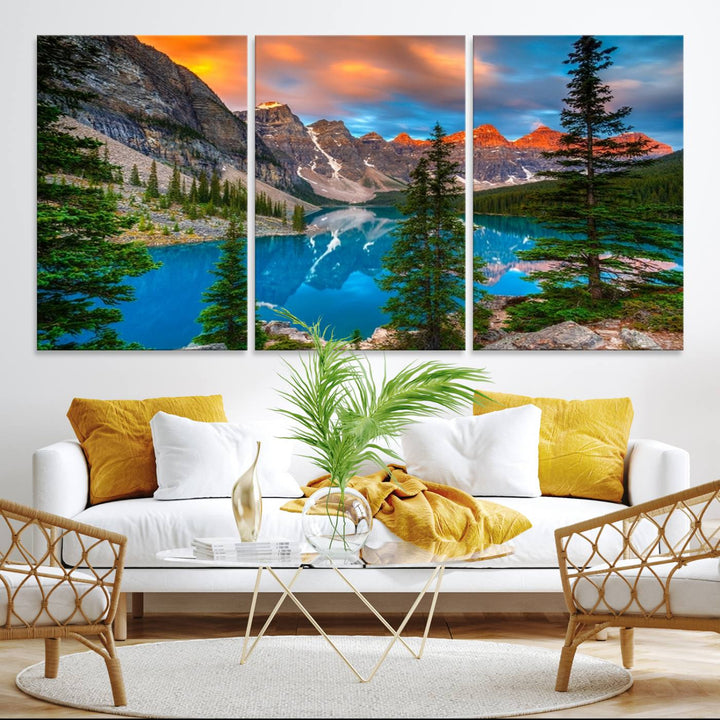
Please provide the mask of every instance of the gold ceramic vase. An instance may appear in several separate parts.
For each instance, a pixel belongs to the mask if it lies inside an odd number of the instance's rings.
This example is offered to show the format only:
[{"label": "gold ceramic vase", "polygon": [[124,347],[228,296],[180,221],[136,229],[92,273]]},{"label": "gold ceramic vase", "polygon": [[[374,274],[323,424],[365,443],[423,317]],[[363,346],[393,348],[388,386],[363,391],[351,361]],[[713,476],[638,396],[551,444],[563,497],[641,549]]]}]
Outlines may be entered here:
[{"label": "gold ceramic vase", "polygon": [[259,533],[262,516],[262,498],[256,470],[261,447],[261,443],[257,441],[257,450],[254,461],[249,467],[238,479],[233,487],[231,498],[234,515],[241,541],[246,542],[256,542]]}]

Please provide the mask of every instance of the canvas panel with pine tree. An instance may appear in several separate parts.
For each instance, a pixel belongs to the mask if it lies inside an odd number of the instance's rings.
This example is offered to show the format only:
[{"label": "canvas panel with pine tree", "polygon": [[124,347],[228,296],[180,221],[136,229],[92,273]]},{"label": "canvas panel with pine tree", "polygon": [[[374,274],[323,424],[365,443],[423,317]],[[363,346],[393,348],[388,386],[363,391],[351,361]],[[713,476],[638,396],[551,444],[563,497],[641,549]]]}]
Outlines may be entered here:
[{"label": "canvas panel with pine tree", "polygon": [[465,229],[464,218],[465,148],[465,37],[427,36],[263,36],[256,38],[256,155],[255,254],[256,348],[262,350],[308,349],[313,343],[302,327],[287,320],[290,313],[309,326],[317,324],[352,349],[448,350],[465,348]]},{"label": "canvas panel with pine tree", "polygon": [[474,292],[473,325],[475,350],[677,350],[683,348],[683,40],[681,36],[597,37],[532,36],[474,37]]},{"label": "canvas panel with pine tree", "polygon": [[238,36],[38,36],[38,137],[37,349],[44,350],[172,350],[188,349],[243,350],[247,348],[247,134],[246,130],[247,38]]}]

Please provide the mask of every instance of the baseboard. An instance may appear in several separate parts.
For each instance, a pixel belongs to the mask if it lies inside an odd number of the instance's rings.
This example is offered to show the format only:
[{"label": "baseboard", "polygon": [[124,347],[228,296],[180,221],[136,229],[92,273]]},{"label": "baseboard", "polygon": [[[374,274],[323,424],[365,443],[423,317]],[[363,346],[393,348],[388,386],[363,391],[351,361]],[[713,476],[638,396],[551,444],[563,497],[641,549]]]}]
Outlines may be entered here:
[{"label": "baseboard", "polygon": [[[562,593],[445,593],[441,593],[437,602],[437,613],[562,613],[567,612]],[[251,597],[250,593],[145,593],[144,610],[146,614],[161,613],[245,613],[249,609]],[[301,593],[301,599],[311,613],[331,611],[346,614],[368,612],[364,605],[351,593]],[[405,613],[416,596],[410,593],[368,593],[368,598],[380,611],[388,613]],[[279,598],[276,594],[263,593],[258,598],[257,608],[259,612],[270,612]],[[289,600],[285,602],[282,612],[298,612]]]}]

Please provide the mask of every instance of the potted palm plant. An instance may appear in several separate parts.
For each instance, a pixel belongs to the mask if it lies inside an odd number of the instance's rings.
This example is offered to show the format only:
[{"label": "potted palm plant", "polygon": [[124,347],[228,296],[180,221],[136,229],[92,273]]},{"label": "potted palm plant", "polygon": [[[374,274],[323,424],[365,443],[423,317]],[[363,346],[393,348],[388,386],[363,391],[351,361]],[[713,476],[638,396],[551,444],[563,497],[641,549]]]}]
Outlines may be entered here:
[{"label": "potted palm plant", "polygon": [[312,351],[300,356],[297,366],[285,360],[285,372],[280,374],[285,386],[279,393],[290,406],[275,409],[293,422],[290,437],[303,443],[310,449],[305,455],[329,475],[329,486],[316,491],[305,503],[303,514],[303,528],[309,543],[324,555],[344,556],[355,554],[362,546],[370,530],[372,519],[369,506],[363,495],[348,486],[350,480],[368,461],[382,468],[387,464],[383,456],[395,457],[387,441],[400,435],[403,429],[416,418],[467,409],[481,395],[472,384],[490,381],[484,369],[457,366],[432,360],[412,362],[390,378],[385,370],[378,382],[367,356],[350,351],[352,339],[336,339],[317,323],[308,326],[286,310],[277,310],[280,315],[304,329],[312,339]]}]

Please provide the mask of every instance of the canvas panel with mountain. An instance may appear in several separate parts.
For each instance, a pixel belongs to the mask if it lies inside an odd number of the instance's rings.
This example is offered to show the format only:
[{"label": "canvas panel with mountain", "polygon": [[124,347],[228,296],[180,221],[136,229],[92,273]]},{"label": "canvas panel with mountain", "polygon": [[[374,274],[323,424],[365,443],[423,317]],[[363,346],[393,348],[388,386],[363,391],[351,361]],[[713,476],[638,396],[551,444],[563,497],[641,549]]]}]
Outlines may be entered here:
[{"label": "canvas panel with mountain", "polygon": [[37,43],[38,109],[37,312],[37,347],[41,350],[210,349],[239,350],[247,347],[246,219],[247,205],[247,138],[245,117],[247,90],[247,39],[241,36],[38,36]]},{"label": "canvas panel with mountain", "polygon": [[682,36],[480,36],[474,38],[474,245],[475,265],[474,348],[485,350],[679,350],[683,343],[683,227],[682,223],[683,71]]},{"label": "canvas panel with mountain", "polygon": [[360,349],[464,349],[465,244],[464,213],[465,37],[264,36],[256,38],[256,176],[255,219],[256,349],[307,349],[309,340],[302,327],[315,324]]}]

